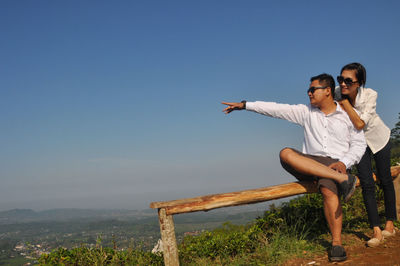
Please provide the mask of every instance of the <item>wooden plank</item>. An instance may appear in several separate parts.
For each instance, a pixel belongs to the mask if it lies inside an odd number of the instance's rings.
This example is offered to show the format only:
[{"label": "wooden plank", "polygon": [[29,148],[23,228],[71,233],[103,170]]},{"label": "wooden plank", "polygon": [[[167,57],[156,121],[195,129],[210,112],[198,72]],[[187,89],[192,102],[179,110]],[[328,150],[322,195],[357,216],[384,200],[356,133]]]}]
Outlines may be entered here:
[{"label": "wooden plank", "polygon": [[164,265],[169,266],[175,266],[179,265],[178,249],[177,246],[173,219],[172,215],[167,215],[165,208],[158,209],[160,227],[163,249]]},{"label": "wooden plank", "polygon": [[[166,208],[166,213],[170,215],[174,214],[201,211],[205,211],[217,208],[241,205],[261,202],[276,199],[307,193],[314,193],[318,191],[316,185],[309,182],[295,182],[280,185],[243,191],[209,195],[163,202],[152,202],[150,205],[151,208]],[[395,177],[400,174],[400,166],[391,167],[392,175]]]},{"label": "wooden plank", "polygon": [[[214,194],[203,196],[191,198],[187,198],[169,201],[159,202],[152,202],[150,205],[151,208],[162,208],[176,206],[185,204],[196,203],[207,201],[210,199],[215,199],[221,197],[229,196],[234,197],[241,194],[261,193],[265,192],[267,194],[272,193],[275,195],[277,190],[282,190],[289,189],[297,193],[307,193],[316,192],[310,182],[293,182],[295,183],[290,183],[268,187],[240,191],[236,192],[232,192],[219,194]],[[268,200],[271,197],[267,196]]]},{"label": "wooden plank", "polygon": [[263,188],[220,194],[210,195],[194,198],[187,200],[182,200],[179,202],[174,202],[175,204],[165,207],[167,214],[174,214],[201,211],[205,211],[217,208],[255,203],[301,194],[308,193],[313,193],[317,192],[317,185],[310,182],[296,182],[294,183],[290,183],[274,186]]}]

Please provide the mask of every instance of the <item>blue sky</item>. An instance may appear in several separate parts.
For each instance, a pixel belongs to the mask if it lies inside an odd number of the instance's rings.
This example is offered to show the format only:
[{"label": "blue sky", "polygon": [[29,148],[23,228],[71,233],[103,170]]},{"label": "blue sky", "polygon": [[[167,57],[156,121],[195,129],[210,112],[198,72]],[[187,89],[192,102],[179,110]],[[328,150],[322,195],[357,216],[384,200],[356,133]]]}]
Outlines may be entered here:
[{"label": "blue sky", "polygon": [[361,62],[367,68],[367,86],[379,91],[378,112],[391,129],[398,120],[400,92],[397,79],[400,75],[400,22],[398,1],[42,1],[6,1],[0,1],[0,86],[1,90],[0,105],[0,210],[19,208],[45,209],[52,208],[147,208],[150,202],[262,187],[294,181],[280,166],[277,154],[285,145],[301,149],[302,131],[297,125],[248,112],[235,112],[229,115],[223,115],[221,101],[260,100],[288,103],[308,103],[306,92],[311,76],[325,72],[337,76],[343,65],[354,61]]}]

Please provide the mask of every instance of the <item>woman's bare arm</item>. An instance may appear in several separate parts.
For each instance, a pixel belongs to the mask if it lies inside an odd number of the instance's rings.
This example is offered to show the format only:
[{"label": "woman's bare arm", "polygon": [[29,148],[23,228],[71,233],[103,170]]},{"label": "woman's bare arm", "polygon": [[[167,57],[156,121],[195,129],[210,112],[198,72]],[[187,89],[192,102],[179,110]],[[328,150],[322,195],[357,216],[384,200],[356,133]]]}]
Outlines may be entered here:
[{"label": "woman's bare arm", "polygon": [[348,99],[344,99],[340,101],[339,102],[340,106],[345,110],[353,124],[357,130],[360,130],[364,128],[365,124],[365,122],[364,122],[353,108]]}]

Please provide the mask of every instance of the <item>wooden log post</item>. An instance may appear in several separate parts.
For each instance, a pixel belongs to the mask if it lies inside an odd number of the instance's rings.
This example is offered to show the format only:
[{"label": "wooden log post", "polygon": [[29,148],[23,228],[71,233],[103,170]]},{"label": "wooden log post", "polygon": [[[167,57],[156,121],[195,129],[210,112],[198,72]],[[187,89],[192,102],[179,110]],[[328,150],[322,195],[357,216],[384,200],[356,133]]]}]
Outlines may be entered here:
[{"label": "wooden log post", "polygon": [[179,261],[177,244],[176,239],[173,219],[172,215],[166,215],[166,208],[159,208],[158,210],[160,229],[162,241],[163,250],[164,264],[167,266],[175,266],[179,265]]}]

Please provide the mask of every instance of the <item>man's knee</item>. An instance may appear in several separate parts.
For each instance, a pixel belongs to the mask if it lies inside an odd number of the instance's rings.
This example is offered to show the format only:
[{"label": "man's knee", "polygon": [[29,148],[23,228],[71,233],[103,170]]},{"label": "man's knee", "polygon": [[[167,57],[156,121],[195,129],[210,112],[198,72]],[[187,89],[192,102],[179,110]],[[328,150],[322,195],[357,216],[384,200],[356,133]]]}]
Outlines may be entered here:
[{"label": "man's knee", "polygon": [[296,152],[292,149],[287,147],[283,149],[280,152],[280,160],[284,162],[288,162],[290,159],[291,155],[292,155]]},{"label": "man's knee", "polygon": [[[323,194],[324,207],[326,211],[330,212],[334,211],[334,220],[339,219],[338,221],[339,223],[335,225],[339,227],[337,228],[341,228],[342,210],[339,198],[337,194],[327,187],[321,186],[320,189],[322,196]],[[328,219],[331,217],[329,215],[325,217]]]},{"label": "man's knee", "polygon": [[332,189],[325,186],[320,186],[320,191],[323,196],[324,199],[334,199],[338,198],[337,192],[333,191],[332,190]]}]

